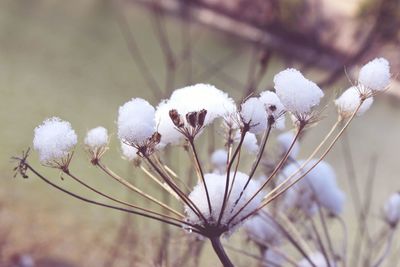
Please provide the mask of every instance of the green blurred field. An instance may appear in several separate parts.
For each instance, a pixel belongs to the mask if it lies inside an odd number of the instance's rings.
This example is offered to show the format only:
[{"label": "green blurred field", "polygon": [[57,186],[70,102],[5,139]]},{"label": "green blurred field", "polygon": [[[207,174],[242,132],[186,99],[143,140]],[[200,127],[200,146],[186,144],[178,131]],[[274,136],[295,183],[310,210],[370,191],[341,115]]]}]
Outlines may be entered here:
[{"label": "green blurred field", "polygon": [[[82,140],[87,130],[98,125],[104,126],[115,134],[115,122],[118,106],[133,97],[144,97],[155,105],[159,100],[153,98],[131,58],[108,1],[49,1],[0,0],[0,120],[1,124],[0,139],[0,203],[4,205],[0,220],[0,226],[13,224],[12,239],[16,246],[23,248],[36,240],[43,242],[47,236],[59,240],[60,247],[49,249],[48,253],[75,261],[86,250],[100,241],[106,243],[111,239],[121,217],[119,213],[87,205],[59,193],[36,179],[25,180],[12,178],[12,165],[10,157],[31,146],[34,127],[47,117],[58,116],[71,122]],[[349,133],[359,179],[365,181],[370,157],[376,153],[378,160],[374,217],[379,216],[379,205],[388,194],[400,189],[399,139],[400,127],[399,120],[400,112],[399,103],[393,103],[384,98],[377,100],[372,110],[354,122]],[[214,31],[195,26],[195,31],[202,34],[196,44],[196,50],[211,61],[237,48],[246,50],[224,70],[245,83],[248,67],[250,47],[246,44]],[[151,70],[162,85],[165,76],[162,55],[154,33],[149,13],[137,6],[131,6],[125,10],[141,50]],[[90,167],[83,149],[78,148],[71,168],[105,191],[136,201],[134,196],[130,196],[117,185]],[[114,134],[109,152],[104,160],[120,173],[134,177],[134,181],[150,191],[153,187],[149,183],[130,169],[126,162],[120,159],[119,146]],[[304,155],[312,150],[312,144],[317,144],[334,119],[330,118],[311,131],[305,138]],[[137,227],[141,240],[154,239],[153,232],[160,228],[160,224],[135,218],[133,227]],[[342,152],[339,144],[327,159],[337,168],[340,183],[347,188]],[[174,49],[181,49],[180,33],[180,21],[169,18],[167,25]],[[241,92],[230,90],[230,86],[216,77],[203,82],[210,82],[227,91],[237,98],[241,96]],[[271,76],[283,67],[277,58],[263,83],[263,87],[271,86]],[[59,182],[78,192],[87,194],[67,179]],[[215,266],[216,256],[205,257],[208,266]],[[58,171],[42,169],[57,181]],[[151,243],[134,248],[139,253],[151,247]],[[205,71],[200,64],[194,64],[195,72]],[[34,153],[30,161],[36,166],[40,166]],[[178,158],[170,158],[171,162],[181,160],[185,154],[180,153]],[[348,205],[346,211],[351,219],[352,208]],[[183,79],[178,80],[176,87],[185,85]],[[179,173],[184,174],[185,168],[179,165]],[[340,90],[343,85],[338,85],[330,91]],[[248,262],[244,257],[237,262]],[[96,262],[96,253],[92,260]]]}]

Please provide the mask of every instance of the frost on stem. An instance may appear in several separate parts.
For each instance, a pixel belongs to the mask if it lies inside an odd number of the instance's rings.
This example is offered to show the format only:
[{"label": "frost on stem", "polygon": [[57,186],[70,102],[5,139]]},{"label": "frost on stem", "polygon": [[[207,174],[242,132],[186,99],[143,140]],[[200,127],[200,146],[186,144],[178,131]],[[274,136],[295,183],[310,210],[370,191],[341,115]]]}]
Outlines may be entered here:
[{"label": "frost on stem", "polygon": [[275,75],[274,80],[274,86],[276,90],[276,93],[283,104],[287,110],[291,112],[299,121],[305,120],[310,114],[313,108],[319,104],[320,100],[324,95],[321,89],[313,82],[305,78],[299,71],[295,69],[289,68]]},{"label": "frost on stem", "polygon": [[42,124],[35,128],[34,133],[33,145],[35,150],[38,152],[41,163],[48,166],[67,169],[70,159],[72,155],[72,151],[77,143],[77,136],[75,132],[71,127],[71,124],[56,117],[54,117],[44,121]]},{"label": "frost on stem", "polygon": [[236,106],[233,100],[224,92],[211,85],[205,84],[198,84],[175,90],[172,94],[169,99],[160,102],[156,109],[155,117],[158,131],[162,135],[161,145],[173,144],[177,144],[186,137],[179,131],[177,129],[170,117],[170,111],[175,110],[181,116],[183,127],[190,126],[186,116],[188,113],[195,112],[199,112],[202,110],[206,110],[207,114],[204,119],[203,126],[207,126],[212,123],[215,119],[223,117],[236,112]]},{"label": "frost on stem", "polygon": [[386,202],[384,206],[384,218],[387,223],[392,227],[395,228],[400,220],[400,193],[396,193],[392,194],[388,200]]},{"label": "frost on stem", "polygon": [[[221,226],[225,231],[232,230],[232,227],[239,223],[243,218],[258,207],[262,200],[262,195],[258,194],[240,213],[233,221],[228,224],[228,222],[232,217],[252,197],[259,188],[258,184],[252,181],[251,180],[236,207],[234,204],[241,193],[248,178],[246,174],[239,172],[236,173],[236,177],[233,171],[230,176],[235,178],[230,196],[227,200],[221,222]],[[213,205],[212,213],[210,215],[203,185],[202,182],[195,186],[189,196],[192,201],[206,217],[208,226],[216,226],[220,215],[223,202],[226,182],[226,174],[221,175],[208,173],[210,174],[205,174],[205,181],[207,185],[212,205]],[[187,220],[192,223],[198,225],[204,225],[204,222],[190,209],[186,207]]]},{"label": "frost on stem", "polygon": [[[317,204],[326,209],[330,215],[335,216],[339,215],[343,210],[345,200],[345,196],[342,190],[338,187],[334,170],[328,163],[322,161],[301,180],[284,194],[284,205],[288,208],[298,208],[302,210],[310,216],[315,214],[318,208]],[[290,176],[295,173],[304,162],[301,160],[296,163],[292,163],[285,167],[285,168],[282,172],[284,175],[283,179]],[[294,180],[301,176],[303,171],[306,171],[318,161],[314,158],[305,166],[301,172],[294,176],[292,180]]]},{"label": "frost on stem", "polygon": [[358,80],[359,83],[368,90],[375,91],[382,91],[386,89],[389,85],[391,76],[390,71],[390,66],[388,61],[384,58],[376,58],[363,66],[360,70]]},{"label": "frost on stem", "polygon": [[[361,94],[358,88],[354,86],[353,86],[344,91],[340,97],[336,99],[334,103],[337,107],[339,113],[342,118],[347,118],[351,116],[356,110],[360,104],[361,102]],[[372,96],[365,99],[355,115],[359,116],[363,115],[371,106],[373,102],[373,98]]]}]

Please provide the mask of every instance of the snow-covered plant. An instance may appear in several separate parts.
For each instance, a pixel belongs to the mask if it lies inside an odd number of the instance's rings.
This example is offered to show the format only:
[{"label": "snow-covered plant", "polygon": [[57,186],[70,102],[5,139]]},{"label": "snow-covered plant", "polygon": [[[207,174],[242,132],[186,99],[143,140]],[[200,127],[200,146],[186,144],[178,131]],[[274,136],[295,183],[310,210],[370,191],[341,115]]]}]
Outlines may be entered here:
[{"label": "snow-covered plant", "polygon": [[[28,163],[26,154],[18,158],[19,164],[16,168],[25,178],[30,171],[52,186],[72,196],[93,204],[142,216],[174,226],[209,239],[216,253],[224,266],[233,266],[220,241],[220,237],[230,235],[247,221],[247,231],[264,242],[278,244],[283,236],[287,237],[297,233],[282,228],[275,217],[268,214],[264,208],[281,195],[285,200],[289,194],[293,204],[316,209],[324,208],[333,217],[341,213],[344,197],[336,182],[335,174],[327,163],[321,162],[344,132],[356,115],[360,115],[372,102],[371,97],[386,88],[390,75],[387,64],[381,59],[368,64],[361,70],[357,89],[347,93],[335,102],[339,109],[338,118],[332,129],[306,160],[297,160],[299,137],[321,118],[319,105],[324,93],[318,85],[304,77],[300,71],[293,69],[285,69],[274,77],[275,92],[266,91],[237,103],[225,92],[211,85],[198,84],[175,90],[168,99],[162,100],[155,106],[140,98],[134,98],[119,107],[117,119],[117,136],[121,145],[123,157],[141,170],[145,176],[178,201],[178,205],[170,206],[136,186],[110,169],[104,162],[109,140],[107,130],[101,127],[89,130],[84,142],[92,164],[105,174],[137,194],[158,206],[159,211],[126,202],[95,188],[71,170],[70,165],[77,137],[70,124],[57,118],[46,120],[35,129],[34,147],[44,165],[58,168],[66,175],[88,189],[111,201],[114,204],[106,204],[69,191],[44,176]],[[276,138],[281,147],[277,153],[279,160],[263,180],[255,179],[273,132],[285,129],[285,116],[291,116],[294,120],[292,129]],[[192,188],[186,179],[177,175],[172,166],[168,166],[164,157],[171,154],[164,152],[173,146],[181,147],[188,153],[189,163],[198,183]],[[218,143],[226,146],[214,152],[207,165],[199,148],[205,147],[199,136],[208,131],[215,131],[222,140]],[[280,262],[287,259],[280,251],[266,250],[264,256]],[[270,229],[261,230],[259,224],[268,220]],[[291,221],[290,217],[279,215],[279,220]],[[312,263],[308,254],[302,251],[308,262]],[[212,166],[211,171],[205,169]],[[372,80],[367,77],[377,77]]]}]

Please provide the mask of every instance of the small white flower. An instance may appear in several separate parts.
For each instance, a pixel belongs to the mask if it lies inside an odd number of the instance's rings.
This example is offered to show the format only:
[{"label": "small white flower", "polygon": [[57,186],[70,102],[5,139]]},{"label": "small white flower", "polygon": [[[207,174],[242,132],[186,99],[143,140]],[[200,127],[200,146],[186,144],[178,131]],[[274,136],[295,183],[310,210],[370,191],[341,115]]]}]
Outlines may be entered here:
[{"label": "small white flower", "polygon": [[375,91],[381,91],[385,89],[389,85],[391,76],[390,71],[390,66],[388,61],[384,58],[376,58],[366,64],[360,69],[359,76],[358,80],[360,84],[370,90]]},{"label": "small white flower", "polygon": [[118,136],[121,141],[136,145],[142,145],[152,136],[155,131],[156,126],[154,116],[155,111],[153,106],[150,105],[146,100],[139,98],[134,98],[127,102],[119,108],[118,121],[117,120],[118,128]]},{"label": "small white flower", "polygon": [[84,141],[85,145],[89,147],[92,150],[94,150],[107,146],[108,142],[108,130],[103,127],[97,127],[88,131]]},{"label": "small white flower", "polygon": [[263,103],[265,108],[268,115],[268,116],[272,116],[274,118],[275,122],[273,126],[279,129],[283,129],[285,124],[285,118],[284,114],[286,110],[284,106],[277,95],[274,92],[270,91],[265,91],[260,94],[259,100]]},{"label": "small white flower", "polygon": [[313,82],[305,78],[298,70],[294,69],[287,69],[275,75],[274,80],[275,87],[276,93],[286,109],[294,114],[299,115],[309,114],[311,111],[311,109],[319,104],[320,100],[324,95],[321,89]]},{"label": "small white flower", "polygon": [[132,146],[125,144],[127,143],[121,142],[121,149],[123,156],[126,160],[131,161],[135,160],[138,156],[137,154],[138,150]]},{"label": "small white flower", "polygon": [[248,99],[241,105],[241,109],[240,114],[242,119],[244,123],[249,124],[250,127],[249,132],[251,133],[258,134],[263,132],[267,127],[267,114],[263,104],[259,99],[255,97],[252,97]]},{"label": "small white flower", "polygon": [[395,193],[390,196],[390,197],[386,202],[384,206],[384,215],[385,219],[390,225],[395,226],[397,225],[400,220],[400,193]]},{"label": "small white flower", "polygon": [[[359,92],[358,88],[353,86],[344,91],[340,97],[335,100],[335,105],[337,106],[339,114],[343,117],[345,118],[351,116],[354,112],[360,103],[361,99],[360,94],[360,90]],[[369,97],[365,99],[363,103],[358,110],[356,115],[359,116],[363,115],[371,106],[373,102],[373,97]]]},{"label": "small white flower", "polygon": [[44,164],[51,164],[54,162],[62,163],[60,162],[70,156],[70,154],[77,143],[77,136],[75,132],[71,127],[71,124],[56,117],[54,117],[44,121],[41,125],[35,128],[34,132],[34,136],[33,145],[35,150],[39,153],[40,161]]}]

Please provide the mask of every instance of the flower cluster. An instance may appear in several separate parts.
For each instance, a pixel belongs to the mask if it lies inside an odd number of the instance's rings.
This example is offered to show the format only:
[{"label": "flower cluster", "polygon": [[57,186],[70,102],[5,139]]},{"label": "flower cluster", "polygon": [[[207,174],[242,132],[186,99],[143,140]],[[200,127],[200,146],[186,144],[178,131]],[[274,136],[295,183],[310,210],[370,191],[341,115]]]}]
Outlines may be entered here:
[{"label": "flower cluster", "polygon": [[[390,75],[389,65],[385,59],[375,59],[361,69],[357,85],[348,89],[334,102],[338,107],[338,121],[308,159],[297,160],[299,149],[298,138],[308,129],[307,125],[318,121],[321,110],[318,105],[325,94],[318,85],[304,77],[300,71],[293,69],[283,70],[274,77],[274,91],[265,91],[245,99],[238,104],[226,93],[212,85],[198,84],[175,90],[169,98],[154,106],[144,99],[134,98],[119,107],[117,119],[117,133],[123,157],[142,170],[144,174],[179,202],[180,209],[173,208],[145,192],[111,170],[103,161],[109,142],[108,131],[102,127],[94,128],[87,133],[84,143],[93,164],[101,171],[121,184],[160,207],[165,213],[131,204],[108,195],[92,187],[72,172],[69,167],[77,137],[69,122],[54,118],[46,120],[35,129],[34,146],[43,164],[58,168],[85,187],[118,204],[114,206],[79,197],[87,202],[140,215],[189,230],[210,239],[222,262],[227,266],[232,266],[225,254],[221,252],[220,235],[231,233],[246,221],[248,233],[268,244],[279,244],[285,232],[264,209],[271,201],[276,200],[276,207],[286,212],[289,221],[293,212],[302,211],[308,218],[316,215],[322,208],[335,218],[342,212],[345,199],[342,190],[338,187],[333,169],[323,159],[356,115],[362,115],[371,105],[373,96],[382,91],[388,86]],[[198,182],[193,188],[182,187],[186,180],[176,174],[171,166],[167,166],[162,158],[170,146],[182,146],[188,153],[192,170]],[[198,137],[212,126],[223,139],[224,148],[220,147],[209,157],[213,172],[207,172],[198,143]],[[279,159],[263,179],[255,179],[256,174],[260,174],[259,166],[263,165],[272,130],[278,132],[277,141],[280,147],[278,155]],[[398,222],[398,213],[392,211],[399,201],[395,197],[385,208],[386,219],[392,225]],[[292,129],[283,134],[278,131],[286,129],[285,117],[291,117],[293,121]],[[266,250],[265,256],[282,261],[282,255]],[[21,161],[21,170],[33,170],[24,157]],[[38,176],[56,188],[61,189],[36,171]],[[320,254],[315,254],[311,260],[319,261]],[[267,226],[264,230],[261,225],[267,221]],[[322,156],[316,157],[317,152],[321,152]],[[325,144],[328,148],[323,150]]]}]

